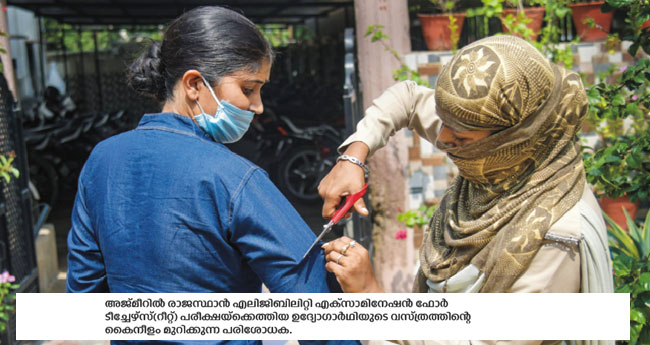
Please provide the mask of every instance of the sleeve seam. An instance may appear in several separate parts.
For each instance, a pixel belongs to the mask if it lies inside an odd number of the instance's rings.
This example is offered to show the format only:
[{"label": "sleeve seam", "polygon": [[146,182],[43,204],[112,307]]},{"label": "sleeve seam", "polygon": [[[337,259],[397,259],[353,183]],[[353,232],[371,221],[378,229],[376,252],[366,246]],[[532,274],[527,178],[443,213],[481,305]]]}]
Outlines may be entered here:
[{"label": "sleeve seam", "polygon": [[228,227],[230,228],[232,221],[234,210],[234,201],[242,192],[245,186],[252,177],[254,173],[259,169],[255,167],[250,167],[246,172],[242,178],[240,183],[233,194],[229,202],[228,213],[229,211],[228,220]]}]

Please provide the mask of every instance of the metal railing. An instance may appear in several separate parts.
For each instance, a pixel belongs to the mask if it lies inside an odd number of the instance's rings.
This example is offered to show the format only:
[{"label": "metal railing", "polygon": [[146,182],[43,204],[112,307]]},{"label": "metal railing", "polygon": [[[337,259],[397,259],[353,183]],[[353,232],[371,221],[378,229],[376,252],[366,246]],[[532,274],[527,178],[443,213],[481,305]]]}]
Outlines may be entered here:
[{"label": "metal railing", "polygon": [[[0,74],[0,154],[7,156],[13,152],[16,157],[13,164],[20,172],[20,178],[13,178],[8,182],[1,180],[0,185],[0,271],[7,270],[16,277],[16,282],[21,285],[17,292],[38,292],[38,273],[34,245],[31,195],[28,187],[29,177],[27,160],[22,131],[22,122],[20,118],[20,112],[15,109],[13,97],[9,89],[4,75]],[[15,325],[15,311],[8,316],[6,332],[0,333],[0,341],[4,344],[16,344]]]}]

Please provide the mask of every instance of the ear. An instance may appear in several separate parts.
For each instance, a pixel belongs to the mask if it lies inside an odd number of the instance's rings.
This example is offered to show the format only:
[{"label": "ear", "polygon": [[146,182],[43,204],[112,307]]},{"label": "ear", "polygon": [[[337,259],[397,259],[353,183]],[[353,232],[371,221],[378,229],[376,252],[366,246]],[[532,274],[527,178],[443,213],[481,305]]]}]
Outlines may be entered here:
[{"label": "ear", "polygon": [[200,72],[196,70],[187,70],[183,75],[181,79],[181,86],[184,91],[186,96],[189,100],[194,101],[198,99],[199,93],[200,88],[204,87],[201,76]]}]

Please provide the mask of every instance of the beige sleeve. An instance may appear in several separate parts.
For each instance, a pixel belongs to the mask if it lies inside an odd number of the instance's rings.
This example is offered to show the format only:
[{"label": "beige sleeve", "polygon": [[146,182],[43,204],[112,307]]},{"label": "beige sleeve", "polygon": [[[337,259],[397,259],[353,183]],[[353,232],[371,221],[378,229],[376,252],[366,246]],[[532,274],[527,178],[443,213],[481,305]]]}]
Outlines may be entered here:
[{"label": "beige sleeve", "polygon": [[436,112],[434,90],[417,84],[412,81],[402,81],[385,90],[372,104],[365,112],[363,119],[358,123],[356,131],[339,146],[339,152],[343,152],[347,146],[353,142],[358,141],[365,143],[370,149],[369,155],[386,144],[389,138],[402,128],[406,127],[414,131],[422,137],[433,143],[437,139],[441,122]]},{"label": "beige sleeve", "polygon": [[[577,246],[572,246],[559,241],[552,241],[546,240],[547,243],[542,246],[531,262],[527,270],[516,280],[511,288],[511,292],[537,293],[580,293],[581,279],[581,265],[580,254]],[[565,238],[580,239],[581,227],[581,216],[580,209],[577,205],[568,211],[555,223],[551,227],[548,232],[553,235]]]},{"label": "beige sleeve", "polygon": [[576,293],[580,292],[580,256],[578,251],[572,248],[569,248],[561,244],[551,243],[542,247],[535,256],[528,269],[513,284],[511,292],[537,293]]}]

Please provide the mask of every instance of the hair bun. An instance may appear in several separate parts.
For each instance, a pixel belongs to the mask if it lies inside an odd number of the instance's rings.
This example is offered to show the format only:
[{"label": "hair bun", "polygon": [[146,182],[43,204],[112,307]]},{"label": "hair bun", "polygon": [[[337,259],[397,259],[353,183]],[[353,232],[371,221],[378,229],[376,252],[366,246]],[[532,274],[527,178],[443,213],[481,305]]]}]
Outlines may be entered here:
[{"label": "hair bun", "polygon": [[154,41],[139,57],[135,59],[128,69],[128,82],[133,89],[142,94],[155,97],[160,102],[164,101],[166,92],[161,60],[161,43]]}]

